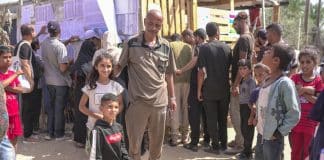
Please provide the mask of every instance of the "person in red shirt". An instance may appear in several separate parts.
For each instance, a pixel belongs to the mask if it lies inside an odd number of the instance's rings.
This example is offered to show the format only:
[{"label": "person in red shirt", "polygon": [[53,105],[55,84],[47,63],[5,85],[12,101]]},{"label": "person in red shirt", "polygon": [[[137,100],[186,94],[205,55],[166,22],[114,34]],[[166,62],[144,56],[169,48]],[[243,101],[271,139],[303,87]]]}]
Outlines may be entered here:
[{"label": "person in red shirt", "polygon": [[314,47],[308,46],[301,51],[298,58],[300,65],[301,73],[293,75],[291,78],[294,82],[299,95],[299,100],[301,104],[301,118],[299,122],[293,129],[289,136],[292,151],[291,152],[291,160],[304,160],[310,154],[308,149],[311,141],[312,140],[317,123],[309,118],[309,114],[317,98],[323,87],[322,86],[321,77],[314,72],[316,65],[318,53],[317,49]]},{"label": "person in red shirt", "polygon": [[[23,92],[23,89],[20,84],[19,80],[16,78],[5,88],[6,98],[6,104],[9,117],[9,126],[7,131],[7,135],[13,146],[16,148],[17,141],[17,137],[22,135],[23,131],[22,130],[21,122],[19,112],[19,107],[17,94]],[[12,63],[12,51],[10,48],[6,47],[5,49],[0,50],[0,81],[3,81],[12,77],[15,73],[16,75],[15,71],[8,70]]]}]

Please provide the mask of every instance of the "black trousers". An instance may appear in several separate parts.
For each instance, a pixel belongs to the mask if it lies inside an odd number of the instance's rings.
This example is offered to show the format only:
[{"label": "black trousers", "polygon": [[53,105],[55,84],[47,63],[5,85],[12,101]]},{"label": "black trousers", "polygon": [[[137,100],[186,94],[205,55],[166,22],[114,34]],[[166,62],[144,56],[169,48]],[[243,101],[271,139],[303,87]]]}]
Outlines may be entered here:
[{"label": "black trousers", "polygon": [[84,144],[86,143],[87,133],[87,129],[86,125],[88,118],[87,116],[80,112],[79,108],[79,104],[82,94],[83,94],[81,90],[85,83],[83,82],[76,83],[76,85],[74,89],[73,88],[74,100],[74,122],[73,127],[74,137],[74,141],[80,143]]},{"label": "black trousers", "polygon": [[219,100],[205,100],[203,104],[206,112],[207,121],[207,125],[210,137],[211,137],[212,141],[212,147],[215,149],[226,149],[227,147],[227,118],[229,106],[229,98],[225,99]]},{"label": "black trousers", "polygon": [[251,110],[248,104],[240,104],[240,108],[241,124],[241,130],[244,140],[244,148],[243,153],[250,156],[252,153],[252,145],[254,133],[254,126],[252,125],[248,125],[248,121]]},{"label": "black trousers", "polygon": [[41,110],[42,94],[42,90],[40,89],[35,88],[31,93],[22,94],[22,119],[24,127],[24,137],[26,138],[30,137],[33,133],[34,128],[38,128],[39,122],[39,118]]},{"label": "black trousers", "polygon": [[202,123],[204,134],[204,141],[208,143],[209,143],[210,139],[207,127],[206,116],[205,110],[202,103],[197,100],[193,104],[189,106],[188,110],[189,114],[189,122],[191,130],[190,136],[191,140],[190,144],[191,143],[193,145],[197,145],[199,142],[200,134],[201,120],[202,118]]}]

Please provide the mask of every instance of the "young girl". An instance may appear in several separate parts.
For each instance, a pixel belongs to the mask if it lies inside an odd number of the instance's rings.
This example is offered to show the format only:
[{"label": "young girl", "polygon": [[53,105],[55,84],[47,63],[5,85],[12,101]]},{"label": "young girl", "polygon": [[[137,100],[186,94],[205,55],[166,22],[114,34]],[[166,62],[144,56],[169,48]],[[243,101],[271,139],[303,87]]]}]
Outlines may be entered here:
[{"label": "young girl", "polygon": [[291,144],[292,150],[291,155],[291,159],[296,160],[304,160],[309,154],[309,146],[314,134],[315,128],[317,123],[309,118],[309,114],[319,94],[322,89],[322,84],[320,76],[316,75],[314,71],[316,66],[318,53],[315,48],[307,47],[301,51],[298,58],[300,66],[302,73],[293,75],[291,78],[294,82],[299,95],[299,99],[301,106],[301,118],[299,122],[293,129],[289,136]]},{"label": "young girl", "polygon": [[[106,93],[112,93],[119,96],[118,97],[120,108],[120,113],[122,110],[122,98],[121,94],[124,89],[117,81],[111,80],[113,72],[113,62],[112,57],[107,54],[103,54],[96,57],[94,65],[89,77],[88,83],[82,90],[83,94],[80,101],[79,108],[81,112],[88,116],[88,120],[87,125],[88,131],[92,130],[97,119],[102,119],[103,116],[99,108],[100,104],[101,97]],[[89,149],[89,144],[87,140],[87,149]],[[86,107],[89,99],[89,108]]]},{"label": "young girl", "polygon": [[[9,117],[9,127],[7,131],[7,135],[13,146],[16,148],[17,141],[17,137],[22,135],[22,130],[20,117],[19,112],[19,107],[17,94],[23,92],[23,88],[21,87],[19,82],[17,78],[16,78],[5,88],[6,94],[6,101],[7,109]],[[0,46],[0,81],[5,81],[3,80],[10,79],[13,75],[17,74],[13,71],[9,70],[10,65],[11,67],[12,61],[12,50],[8,47],[4,46]]]}]

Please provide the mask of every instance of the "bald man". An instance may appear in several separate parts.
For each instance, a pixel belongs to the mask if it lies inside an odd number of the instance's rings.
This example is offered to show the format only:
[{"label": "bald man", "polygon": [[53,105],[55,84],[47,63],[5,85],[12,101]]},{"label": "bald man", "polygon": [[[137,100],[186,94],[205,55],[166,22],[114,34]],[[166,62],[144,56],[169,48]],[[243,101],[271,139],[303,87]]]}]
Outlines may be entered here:
[{"label": "bald man", "polygon": [[149,139],[149,159],[152,160],[160,159],[161,155],[164,136],[167,107],[171,111],[175,110],[176,106],[176,100],[174,92],[173,75],[176,69],[174,57],[168,41],[159,36],[158,34],[161,29],[163,18],[161,12],[157,10],[150,10],[145,17],[144,22],[145,30],[138,35],[138,36],[131,39],[125,44],[118,64],[116,69],[119,71],[127,65],[128,67],[129,83],[129,92],[130,106],[126,113],[126,125],[129,141],[129,155],[135,160],[141,159],[140,154],[140,148],[144,132],[146,128],[148,129]]}]

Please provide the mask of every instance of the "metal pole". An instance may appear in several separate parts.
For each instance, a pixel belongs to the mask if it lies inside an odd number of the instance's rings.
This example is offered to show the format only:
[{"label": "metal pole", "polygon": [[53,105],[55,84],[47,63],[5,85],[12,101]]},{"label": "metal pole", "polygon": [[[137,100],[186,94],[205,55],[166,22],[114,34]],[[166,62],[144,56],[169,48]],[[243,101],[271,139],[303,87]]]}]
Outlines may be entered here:
[{"label": "metal pole", "polygon": [[265,0],[262,0],[262,22],[263,28],[264,30],[266,26],[265,17]]},{"label": "metal pole", "polygon": [[298,37],[297,46],[297,50],[301,49],[300,48],[300,44],[301,32],[301,16],[299,19],[298,32]]}]

